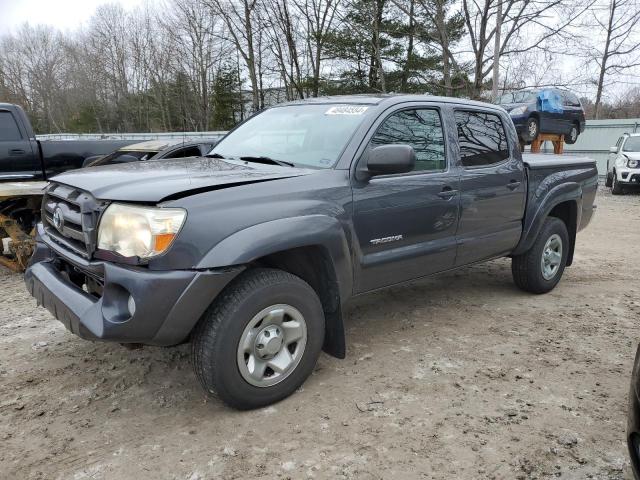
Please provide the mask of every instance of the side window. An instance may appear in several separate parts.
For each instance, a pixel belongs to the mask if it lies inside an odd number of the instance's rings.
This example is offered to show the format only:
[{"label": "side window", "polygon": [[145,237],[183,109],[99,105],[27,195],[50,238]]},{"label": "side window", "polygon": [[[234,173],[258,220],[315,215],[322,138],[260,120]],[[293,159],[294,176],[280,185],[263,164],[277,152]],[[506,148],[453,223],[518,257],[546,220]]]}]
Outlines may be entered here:
[{"label": "side window", "polygon": [[183,149],[182,152],[181,157],[198,157],[202,155],[198,146],[193,146]]},{"label": "side window", "polygon": [[455,114],[462,166],[469,167],[485,166],[502,162],[509,157],[509,153],[505,130],[499,116],[494,114],[470,111],[456,111]]},{"label": "side window", "polygon": [[15,120],[11,112],[7,111],[0,111],[0,141],[18,141],[22,139],[21,135]]},{"label": "side window", "polygon": [[397,144],[403,144],[412,146],[416,154],[416,163],[414,171],[441,171],[446,169],[444,136],[440,116],[437,110],[431,109],[411,109],[394,113],[380,125],[369,143],[372,148],[382,145]]},{"label": "side window", "polygon": [[188,147],[180,149],[166,156],[167,159],[172,158],[180,158],[196,156],[201,156],[200,149],[196,146]]}]

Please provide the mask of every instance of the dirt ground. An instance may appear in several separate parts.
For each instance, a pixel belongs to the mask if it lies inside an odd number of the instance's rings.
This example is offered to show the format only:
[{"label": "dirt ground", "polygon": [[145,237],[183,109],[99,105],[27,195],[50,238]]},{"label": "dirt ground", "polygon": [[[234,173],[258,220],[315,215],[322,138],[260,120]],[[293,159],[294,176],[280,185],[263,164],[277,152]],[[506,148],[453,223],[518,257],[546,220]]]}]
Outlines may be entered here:
[{"label": "dirt ground", "polygon": [[313,375],[294,396],[270,408],[240,413],[204,396],[191,370],[188,346],[129,350],[118,345],[86,342],[72,335],[26,294],[21,276],[0,270],[0,479],[104,479],[321,478],[526,479],[558,477],[568,479],[631,479],[624,439],[629,378],[636,345],[639,339],[640,299],[638,295],[640,228],[640,193],[616,198],[603,189],[599,194],[597,217],[579,236],[575,262],[554,291],[541,297],[522,293],[512,284],[509,260],[501,260],[359,298],[350,305],[346,314],[348,357],[342,361],[323,355]]}]

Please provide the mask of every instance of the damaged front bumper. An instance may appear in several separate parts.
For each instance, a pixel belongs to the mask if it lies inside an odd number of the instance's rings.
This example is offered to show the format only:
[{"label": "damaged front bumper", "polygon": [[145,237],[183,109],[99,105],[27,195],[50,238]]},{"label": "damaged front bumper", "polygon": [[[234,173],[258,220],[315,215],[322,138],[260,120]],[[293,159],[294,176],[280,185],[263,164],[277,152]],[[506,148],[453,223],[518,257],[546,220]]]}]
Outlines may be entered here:
[{"label": "damaged front bumper", "polygon": [[184,341],[206,309],[222,290],[243,268],[219,270],[192,270],[152,271],[145,268],[120,265],[114,263],[88,261],[67,251],[47,240],[46,234],[40,227],[35,252],[25,273],[25,282],[29,291],[39,304],[46,308],[73,333],[85,339],[157,345],[174,345]]}]

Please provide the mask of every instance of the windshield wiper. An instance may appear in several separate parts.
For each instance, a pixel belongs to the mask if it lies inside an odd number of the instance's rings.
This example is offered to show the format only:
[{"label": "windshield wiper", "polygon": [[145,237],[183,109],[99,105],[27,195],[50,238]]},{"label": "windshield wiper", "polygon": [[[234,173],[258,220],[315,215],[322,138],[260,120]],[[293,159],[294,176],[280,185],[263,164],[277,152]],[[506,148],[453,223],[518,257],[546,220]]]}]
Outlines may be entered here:
[{"label": "windshield wiper", "polygon": [[223,159],[226,158],[218,153],[212,153],[214,154],[208,154],[204,157],[213,158]]},{"label": "windshield wiper", "polygon": [[266,156],[242,156],[238,158],[244,161],[260,163],[270,164],[293,167],[295,166],[293,163],[281,160],[277,160]]}]

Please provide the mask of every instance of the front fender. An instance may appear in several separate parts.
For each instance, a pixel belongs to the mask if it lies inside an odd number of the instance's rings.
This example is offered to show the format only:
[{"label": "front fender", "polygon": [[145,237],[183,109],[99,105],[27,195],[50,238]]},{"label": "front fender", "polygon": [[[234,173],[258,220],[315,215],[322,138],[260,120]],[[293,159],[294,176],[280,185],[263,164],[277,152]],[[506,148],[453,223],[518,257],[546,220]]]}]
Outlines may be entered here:
[{"label": "front fender", "polygon": [[572,201],[576,202],[576,225],[580,225],[580,218],[582,210],[582,196],[583,192],[580,184],[576,182],[566,182],[549,189],[545,188],[545,182],[542,182],[536,190],[529,202],[533,202],[535,206],[532,208],[527,207],[527,213],[523,227],[523,233],[519,243],[511,255],[519,255],[524,253],[530,249],[535,241],[546,219],[555,206],[568,201]]},{"label": "front fender", "polygon": [[300,247],[319,246],[325,247],[331,258],[339,287],[341,299],[351,297],[353,280],[350,250],[345,230],[338,219],[319,214],[305,216],[285,218],[258,224],[236,232],[215,245],[196,266],[197,269],[211,269],[246,264],[268,255]]}]

